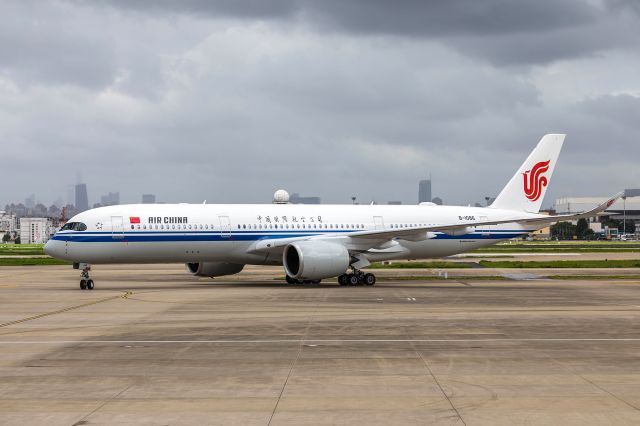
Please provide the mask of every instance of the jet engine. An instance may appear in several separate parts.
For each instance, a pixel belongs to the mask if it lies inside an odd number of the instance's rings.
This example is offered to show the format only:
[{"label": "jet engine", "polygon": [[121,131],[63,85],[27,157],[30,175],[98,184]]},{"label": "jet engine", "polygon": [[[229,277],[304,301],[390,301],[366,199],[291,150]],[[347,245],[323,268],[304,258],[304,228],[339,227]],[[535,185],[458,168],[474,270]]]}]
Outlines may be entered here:
[{"label": "jet engine", "polygon": [[200,263],[187,263],[186,265],[189,272],[195,276],[204,277],[212,277],[236,274],[243,270],[244,264],[239,264],[223,262],[202,262]]},{"label": "jet engine", "polygon": [[347,250],[344,246],[338,244],[321,241],[302,241],[292,243],[286,246],[283,253],[283,263],[287,275],[295,279],[314,280],[332,277],[345,273],[350,261],[350,256]]}]

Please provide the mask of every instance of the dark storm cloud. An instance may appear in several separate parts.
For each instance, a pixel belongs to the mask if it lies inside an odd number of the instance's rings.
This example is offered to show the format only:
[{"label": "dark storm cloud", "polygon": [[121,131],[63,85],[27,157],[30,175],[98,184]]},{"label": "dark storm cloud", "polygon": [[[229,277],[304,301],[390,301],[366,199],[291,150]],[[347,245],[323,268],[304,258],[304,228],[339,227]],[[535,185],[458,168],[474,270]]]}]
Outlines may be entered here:
[{"label": "dark storm cloud", "polygon": [[136,1],[118,0],[103,0],[102,3],[109,4],[119,8],[133,10],[144,13],[180,13],[198,15],[206,15],[212,17],[234,17],[248,19],[277,19],[289,17],[294,14],[298,7],[296,0],[244,0],[240,1],[232,0],[187,0],[183,1],[161,0],[140,0]]},{"label": "dark storm cloud", "polygon": [[584,24],[596,19],[597,9],[581,0],[539,0],[534,2],[506,0],[461,0],[439,1],[411,0],[388,1],[384,0],[333,0],[313,1],[309,0],[247,1],[219,0],[206,1],[190,0],[177,2],[171,1],[142,1],[104,0],[113,6],[141,11],[175,13],[203,14],[212,17],[228,17],[252,19],[300,19],[348,32],[372,34],[385,34],[427,36],[503,34],[550,30]]},{"label": "dark storm cloud", "polygon": [[[138,201],[142,192],[153,192],[163,201],[266,202],[277,187],[323,197],[324,202],[348,202],[353,194],[364,202],[394,200],[416,202],[416,181],[433,171],[435,194],[452,203],[482,201],[485,195],[495,195],[545,132],[567,132],[569,136],[546,206],[554,196],[607,194],[640,180],[633,161],[640,156],[638,106],[640,55],[632,48],[638,41],[639,18],[633,3],[564,0],[531,2],[497,1],[390,2],[376,1],[241,1],[130,2],[105,0],[101,2],[62,1],[46,3],[2,2],[0,10],[0,128],[4,160],[1,179],[25,175],[25,164],[29,164],[29,176],[4,190],[5,201],[18,201],[33,192],[47,203],[64,194],[77,169],[83,169],[93,202],[106,191],[120,190],[124,202]],[[601,176],[585,186],[585,177]]]},{"label": "dark storm cloud", "polygon": [[64,16],[63,10],[27,3],[19,3],[3,2],[0,6],[0,72],[4,73],[20,84],[30,84],[33,80],[43,84],[70,84],[88,87],[100,87],[110,84],[113,80],[116,70],[115,52],[112,46],[100,36],[95,34],[95,28],[87,27],[82,21],[76,22],[69,16]]},{"label": "dark storm cloud", "polygon": [[636,3],[624,0],[612,0],[606,4],[581,0],[549,0],[527,1],[499,0],[463,0],[441,1],[404,0],[396,1],[374,0],[327,0],[321,1],[299,0],[287,0],[272,2],[250,1],[236,1],[130,2],[113,0],[107,2],[116,7],[156,13],[191,14],[220,18],[276,20],[309,27],[322,32],[331,31],[361,36],[391,36],[438,39],[470,55],[485,59],[497,65],[522,65],[546,63],[560,59],[589,55],[613,46],[637,46],[638,34],[636,23],[627,21],[618,13],[621,9],[637,8]]}]

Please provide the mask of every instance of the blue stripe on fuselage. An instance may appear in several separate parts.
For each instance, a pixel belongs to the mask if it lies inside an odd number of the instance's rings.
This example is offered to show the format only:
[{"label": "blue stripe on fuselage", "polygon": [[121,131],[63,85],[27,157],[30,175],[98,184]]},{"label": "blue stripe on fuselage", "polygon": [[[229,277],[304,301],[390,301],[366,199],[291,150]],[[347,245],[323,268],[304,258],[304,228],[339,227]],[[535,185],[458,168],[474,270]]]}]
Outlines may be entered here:
[{"label": "blue stripe on fuselage", "polygon": [[[75,242],[175,242],[181,241],[192,242],[237,241],[255,241],[265,239],[274,239],[304,237],[323,235],[328,236],[351,231],[323,232],[296,232],[287,231],[282,233],[272,232],[253,232],[210,233],[204,232],[126,232],[116,237],[110,232],[68,233],[59,233],[53,236],[51,240]],[[508,239],[525,235],[528,231],[517,231],[486,232],[476,232],[464,235],[456,236],[440,233],[436,233],[435,239]]]}]

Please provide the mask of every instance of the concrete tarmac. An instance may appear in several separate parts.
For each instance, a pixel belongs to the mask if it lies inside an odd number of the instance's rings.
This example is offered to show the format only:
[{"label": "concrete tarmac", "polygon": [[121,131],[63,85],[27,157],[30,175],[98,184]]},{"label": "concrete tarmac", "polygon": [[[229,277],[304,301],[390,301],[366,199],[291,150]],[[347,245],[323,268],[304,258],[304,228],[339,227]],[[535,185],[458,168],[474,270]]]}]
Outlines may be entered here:
[{"label": "concrete tarmac", "polygon": [[[640,424],[640,281],[632,279],[585,279],[590,270],[572,271],[579,279],[510,281],[464,279],[417,281],[392,280],[396,271],[375,271],[388,279],[370,287],[340,287],[332,283],[315,286],[290,286],[272,279],[283,274],[280,268],[249,268],[240,275],[212,280],[190,277],[181,265],[96,266],[92,273],[97,289],[80,292],[77,272],[63,266],[0,268],[0,425],[102,425],[125,424],[152,425],[326,425],[341,424],[384,425],[396,424],[493,425],[601,425]],[[463,270],[469,278],[483,270]]]}]

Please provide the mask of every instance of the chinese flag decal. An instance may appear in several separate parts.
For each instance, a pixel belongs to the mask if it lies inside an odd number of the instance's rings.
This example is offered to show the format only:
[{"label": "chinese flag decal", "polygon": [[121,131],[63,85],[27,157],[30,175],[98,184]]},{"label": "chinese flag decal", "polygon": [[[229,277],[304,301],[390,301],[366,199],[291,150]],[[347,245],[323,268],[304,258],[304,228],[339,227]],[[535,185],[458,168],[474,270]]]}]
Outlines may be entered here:
[{"label": "chinese flag decal", "polygon": [[140,217],[129,217],[130,223],[131,224],[140,224]]}]

